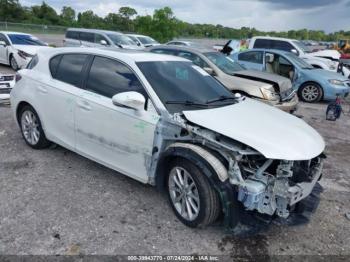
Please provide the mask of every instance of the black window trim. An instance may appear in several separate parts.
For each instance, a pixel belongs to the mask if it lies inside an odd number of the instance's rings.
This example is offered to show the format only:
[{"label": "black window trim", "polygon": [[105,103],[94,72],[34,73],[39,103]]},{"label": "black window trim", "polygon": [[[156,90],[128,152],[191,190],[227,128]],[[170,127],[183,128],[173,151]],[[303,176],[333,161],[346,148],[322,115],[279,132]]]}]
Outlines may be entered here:
[{"label": "black window trim", "polygon": [[[91,53],[77,52],[72,53],[70,52],[63,52],[65,53],[60,53],[53,56],[49,59],[48,66],[50,73],[52,79],[62,82],[76,88],[83,89],[83,81],[85,78],[85,70],[84,70],[89,61],[93,55]],[[86,55],[88,56],[84,64],[80,73],[81,74],[81,78],[79,82],[79,86],[76,86],[71,84],[55,78],[57,71],[58,67],[59,67],[61,62],[64,55]],[[52,73],[50,67],[51,60],[58,56],[61,56],[54,76]]]},{"label": "black window trim", "polygon": [[[82,70],[83,74],[82,84],[81,88],[87,91],[86,86],[89,75],[92,66],[93,60],[94,62],[95,57],[98,57],[110,59],[120,63],[125,66],[136,76],[145,92],[147,95],[147,97],[145,97],[146,102],[145,105],[145,110],[148,106],[148,100],[152,100],[151,101],[158,115],[161,115],[160,110],[157,108],[156,104],[151,96],[150,96],[149,92],[142,81],[137,73],[126,63],[114,57],[106,56],[108,55],[96,54],[90,54],[91,56],[90,60],[86,63],[86,68]],[[112,100],[113,99],[102,95],[100,95],[108,99]],[[90,92],[92,92],[93,91],[88,91]]]}]

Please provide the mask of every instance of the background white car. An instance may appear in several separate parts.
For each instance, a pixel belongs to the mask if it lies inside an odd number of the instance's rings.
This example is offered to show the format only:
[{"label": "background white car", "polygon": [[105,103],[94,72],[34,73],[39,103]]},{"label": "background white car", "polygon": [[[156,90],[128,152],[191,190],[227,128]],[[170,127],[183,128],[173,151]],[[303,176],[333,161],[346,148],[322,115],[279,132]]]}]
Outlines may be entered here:
[{"label": "background white car", "polygon": [[0,72],[0,103],[5,101],[5,102],[9,101],[11,89],[12,89],[15,83],[15,75],[11,74],[1,74]]},{"label": "background white car", "polygon": [[48,48],[47,44],[43,42],[34,36],[24,33],[14,32],[0,31],[0,63],[2,64],[11,65],[12,69],[17,70],[26,67],[26,66],[39,49]]}]

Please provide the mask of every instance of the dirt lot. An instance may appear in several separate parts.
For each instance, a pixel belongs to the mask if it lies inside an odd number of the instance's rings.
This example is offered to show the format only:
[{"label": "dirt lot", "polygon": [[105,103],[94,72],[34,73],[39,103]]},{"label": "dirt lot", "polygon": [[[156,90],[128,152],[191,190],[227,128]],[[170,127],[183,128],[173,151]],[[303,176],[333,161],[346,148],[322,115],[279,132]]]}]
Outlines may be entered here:
[{"label": "dirt lot", "polygon": [[295,227],[273,225],[267,231],[251,237],[242,238],[227,233],[223,228],[215,226],[204,229],[191,229],[184,226],[175,218],[164,196],[151,187],[141,184],[67,150],[60,147],[39,151],[32,150],[25,144],[14,121],[9,107],[0,107],[0,254],[163,254],[196,254],[251,255],[262,254],[271,256],[276,254],[331,255],[350,255],[350,217],[346,218],[346,212],[350,212],[350,158],[350,116],[344,116],[336,122],[324,121],[326,104],[309,105],[303,103],[297,113],[321,133],[327,144],[327,157],[322,184],[325,190],[321,197],[320,205],[309,224]]}]

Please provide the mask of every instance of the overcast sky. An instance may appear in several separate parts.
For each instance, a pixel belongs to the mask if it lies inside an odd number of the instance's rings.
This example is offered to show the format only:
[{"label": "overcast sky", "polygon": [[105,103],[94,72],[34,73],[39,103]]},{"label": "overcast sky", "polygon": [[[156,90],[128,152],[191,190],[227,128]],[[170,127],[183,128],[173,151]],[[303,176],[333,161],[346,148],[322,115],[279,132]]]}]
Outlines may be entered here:
[{"label": "overcast sky", "polygon": [[[277,30],[277,31],[303,28],[324,30],[327,32],[342,30],[350,30],[350,0],[169,0],[77,0],[73,1],[65,0],[46,0],[47,3],[52,6],[58,11],[65,5],[72,7],[79,12],[91,9],[100,16],[104,16],[110,12],[118,12],[119,7],[124,6],[130,6],[136,9],[139,14],[152,14],[154,9],[170,6],[174,12],[176,17],[182,20],[193,23],[204,23],[219,24],[230,27],[239,28],[243,26],[252,27],[262,30]],[[21,4],[28,6],[37,4],[41,4],[42,0],[20,0]]]}]

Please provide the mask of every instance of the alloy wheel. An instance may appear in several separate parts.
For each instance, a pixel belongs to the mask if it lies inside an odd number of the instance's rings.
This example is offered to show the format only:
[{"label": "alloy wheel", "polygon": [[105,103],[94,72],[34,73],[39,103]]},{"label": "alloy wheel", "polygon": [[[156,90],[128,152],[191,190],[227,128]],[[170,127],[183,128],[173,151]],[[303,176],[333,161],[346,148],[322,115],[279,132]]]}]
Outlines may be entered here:
[{"label": "alloy wheel", "polygon": [[31,111],[27,110],[28,111],[23,112],[21,119],[21,124],[23,136],[30,145],[36,145],[39,141],[40,137],[39,124],[38,120],[35,114]]},{"label": "alloy wheel", "polygon": [[319,88],[317,86],[313,85],[305,85],[307,86],[303,87],[301,94],[303,99],[308,102],[312,102],[316,101],[320,94]]},{"label": "alloy wheel", "polygon": [[200,202],[198,190],[196,185],[192,177],[188,171],[181,167],[176,166],[170,171],[168,184],[170,196],[172,202],[177,212],[185,219],[189,221],[192,221],[196,219],[199,213],[200,209]]}]

